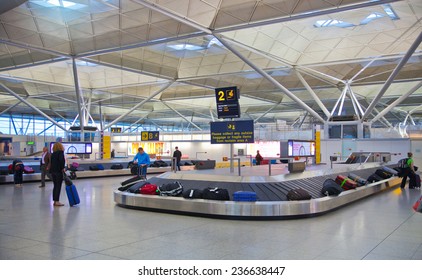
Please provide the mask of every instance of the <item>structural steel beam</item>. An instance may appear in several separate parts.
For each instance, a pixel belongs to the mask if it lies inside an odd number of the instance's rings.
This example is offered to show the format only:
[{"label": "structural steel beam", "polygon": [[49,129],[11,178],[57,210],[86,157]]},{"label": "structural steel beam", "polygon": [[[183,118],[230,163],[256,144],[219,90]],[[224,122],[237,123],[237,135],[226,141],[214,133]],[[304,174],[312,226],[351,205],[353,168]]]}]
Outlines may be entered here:
[{"label": "structural steel beam", "polygon": [[175,82],[173,81],[171,81],[165,85],[160,89],[156,92],[136,105],[131,109],[127,112],[105,126],[103,130],[105,130],[107,129],[119,121],[123,118],[130,114],[138,108],[144,104],[149,101],[156,96],[161,93],[168,88]]},{"label": "structural steel beam", "polygon": [[352,89],[350,84],[348,83],[346,86],[348,87],[349,93],[352,99],[352,103],[354,101],[359,110],[360,114],[358,113],[359,116],[361,116],[365,113],[364,112],[361,105]]},{"label": "structural steel beam", "polygon": [[275,104],[266,111],[260,116],[254,120],[254,123],[257,123],[259,120],[260,119],[266,115],[270,112],[280,104],[281,104],[282,100],[279,100],[281,101]]},{"label": "structural steel beam", "polygon": [[[22,101],[18,101],[18,102],[10,106],[1,112],[0,111],[0,116],[4,114],[10,110],[17,106],[21,103],[22,103]],[[29,98],[27,97],[23,98],[25,99]]]},{"label": "structural steel beam", "polygon": [[303,76],[299,72],[295,70],[296,75],[311,95],[317,104],[319,106],[326,116],[328,118],[330,117],[330,113],[317,95],[306,81]]},{"label": "structural steel beam", "polygon": [[46,118],[54,124],[60,128],[64,131],[67,131],[66,128],[65,128],[49,116],[43,112],[35,106],[30,103],[24,98],[23,98],[14,92],[6,86],[1,83],[0,82],[0,87],[2,88],[12,95],[20,101],[24,103],[31,108]]},{"label": "structural steel beam", "polygon": [[412,55],[421,42],[422,40],[422,33],[421,31],[415,41],[407,52],[393,71],[378,94],[377,95],[372,101],[365,112],[365,113],[362,117],[362,119],[364,119],[368,116],[385,93],[394,80],[397,75]]},{"label": "structural steel beam", "polygon": [[174,12],[158,5],[157,4],[142,0],[131,0],[138,3],[144,6],[161,14],[163,14],[182,23],[192,27],[210,35],[212,34],[212,31],[206,27],[203,26],[199,24],[180,15],[175,14]]},{"label": "structural steel beam", "polygon": [[[144,119],[148,117],[149,114],[147,114],[143,117],[138,119],[137,121],[133,123],[127,128],[122,132],[124,132],[131,129],[132,126],[138,123]],[[137,127],[139,127],[138,125]]]},{"label": "structural steel beam", "polygon": [[[342,99],[344,98],[342,97],[346,94],[347,88],[348,87],[344,87],[342,92],[340,96],[334,106],[330,114],[330,117],[334,115],[334,113],[337,108],[337,107]],[[329,118],[328,119],[329,121]]]},{"label": "structural steel beam", "polygon": [[202,129],[191,121],[189,120],[179,112],[166,103],[167,102],[161,101],[164,105],[173,111],[189,123],[196,127],[198,130],[202,130]]},{"label": "structural steel beam", "polygon": [[392,109],[403,101],[408,97],[422,86],[422,81],[421,81],[413,87],[406,93],[401,96],[393,102],[377,115],[371,120],[371,122],[375,122],[376,121],[392,110]]},{"label": "structural steel beam", "polygon": [[324,122],[323,118],[320,116],[311,108],[300,99],[297,97],[285,87],[267,73],[258,67],[245,57],[222,38],[223,37],[217,34],[213,35],[228,49],[232,52],[253,69],[284,92],[287,96],[293,100],[301,107],[305,110],[307,111],[317,119],[322,122]]},{"label": "structural steel beam", "polygon": [[84,105],[83,98],[82,94],[80,90],[78,76],[77,67],[75,58],[72,58],[73,75],[74,79],[75,90],[77,103],[78,109],[78,113],[79,117],[81,134],[81,141],[84,141],[84,126],[85,124],[84,111],[82,107]]}]

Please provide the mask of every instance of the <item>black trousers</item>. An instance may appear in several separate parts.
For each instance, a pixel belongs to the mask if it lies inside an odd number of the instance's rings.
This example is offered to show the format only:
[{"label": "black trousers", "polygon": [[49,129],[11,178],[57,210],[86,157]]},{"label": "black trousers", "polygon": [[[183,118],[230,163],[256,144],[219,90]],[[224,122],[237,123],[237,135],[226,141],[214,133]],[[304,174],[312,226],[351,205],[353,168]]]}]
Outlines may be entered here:
[{"label": "black trousers", "polygon": [[53,201],[58,201],[60,200],[60,196],[63,179],[63,173],[61,172],[59,173],[51,173],[51,175],[53,183]]},{"label": "black trousers", "polygon": [[21,169],[22,170],[14,171],[14,183],[17,184],[22,184],[23,180],[23,170]]},{"label": "black trousers", "polygon": [[409,177],[411,181],[413,177],[413,181],[414,179],[414,174],[410,169],[406,169],[402,171],[402,176],[403,176],[401,184],[401,188],[404,188],[406,184],[407,178]]}]

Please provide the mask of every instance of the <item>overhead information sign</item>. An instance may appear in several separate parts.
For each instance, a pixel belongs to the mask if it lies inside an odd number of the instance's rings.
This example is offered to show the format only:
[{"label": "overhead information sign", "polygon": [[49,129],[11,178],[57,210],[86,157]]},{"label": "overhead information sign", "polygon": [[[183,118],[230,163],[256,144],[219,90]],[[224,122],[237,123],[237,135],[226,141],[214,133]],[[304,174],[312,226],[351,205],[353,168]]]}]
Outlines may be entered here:
[{"label": "overhead information sign", "polygon": [[112,133],[121,133],[122,132],[122,128],[120,127],[112,127],[111,130]]},{"label": "overhead information sign", "polygon": [[238,100],[239,99],[237,87],[227,87],[225,88],[217,88],[215,89],[217,109],[218,118],[240,118],[240,108]]},{"label": "overhead information sign", "polygon": [[141,132],[141,140],[144,141],[159,141],[159,131],[145,131]]},{"label": "overhead information sign", "polygon": [[237,121],[215,122],[211,122],[211,144],[242,143],[254,143],[254,125],[252,120],[247,120],[245,121]]}]

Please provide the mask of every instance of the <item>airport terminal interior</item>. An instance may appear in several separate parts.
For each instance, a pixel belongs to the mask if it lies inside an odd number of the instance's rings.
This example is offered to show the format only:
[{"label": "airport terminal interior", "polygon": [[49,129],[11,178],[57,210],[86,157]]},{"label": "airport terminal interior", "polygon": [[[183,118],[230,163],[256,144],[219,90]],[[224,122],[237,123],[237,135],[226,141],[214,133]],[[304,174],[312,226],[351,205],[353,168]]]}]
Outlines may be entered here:
[{"label": "airport terminal interior", "polygon": [[[335,0],[331,1],[295,0],[2,0],[0,8],[0,260],[396,260],[422,260],[422,214],[412,208],[422,194],[418,169],[402,184],[403,170],[422,166],[422,2],[418,0]],[[62,182],[60,198],[62,206],[52,205],[53,182],[48,177],[42,187],[43,147],[52,152],[56,142],[63,144],[69,182]],[[141,146],[151,159],[144,175],[134,160]],[[80,201],[74,202],[71,185],[77,189]],[[407,160],[410,152],[414,165]]]}]

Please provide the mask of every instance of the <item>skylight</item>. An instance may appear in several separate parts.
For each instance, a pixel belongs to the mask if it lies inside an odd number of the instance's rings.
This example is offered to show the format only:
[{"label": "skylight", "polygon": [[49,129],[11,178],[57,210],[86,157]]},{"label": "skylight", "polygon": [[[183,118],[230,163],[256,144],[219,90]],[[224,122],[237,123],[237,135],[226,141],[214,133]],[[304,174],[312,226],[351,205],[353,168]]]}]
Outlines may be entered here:
[{"label": "skylight", "polygon": [[58,8],[56,7],[70,9],[75,10],[80,9],[86,7],[86,5],[76,3],[69,0],[31,0],[31,2],[47,8]]},{"label": "skylight", "polygon": [[331,26],[341,27],[343,28],[355,26],[354,24],[348,23],[343,21],[332,19],[328,20],[321,20],[317,21],[314,25],[316,27],[333,27]]},{"label": "skylight", "polygon": [[376,19],[378,19],[383,17],[386,15],[379,13],[371,13],[370,15],[365,18],[365,19],[360,22],[360,25],[364,25]]},{"label": "skylight", "polygon": [[340,20],[334,19],[323,20],[319,20],[314,23],[314,26],[318,28],[325,27],[334,27],[332,26],[344,28],[357,26],[361,25],[365,25],[369,23],[374,20],[382,18],[387,16],[392,20],[396,20],[400,18],[397,15],[394,11],[390,4],[386,4],[381,6],[384,10],[385,14],[384,13],[376,12],[372,12],[357,25],[352,23],[345,22]]},{"label": "skylight", "polygon": [[193,51],[202,50],[206,48],[207,47],[197,45],[189,44],[175,44],[173,45],[168,45],[169,48],[176,50],[186,50]]},{"label": "skylight", "polygon": [[384,4],[386,5],[382,5],[384,10],[389,17],[393,20],[396,20],[400,18],[398,16],[393,9],[390,4]]},{"label": "skylight", "polygon": [[55,6],[67,8],[75,5],[77,4],[69,1],[59,0],[48,0],[47,2],[50,4]]}]

